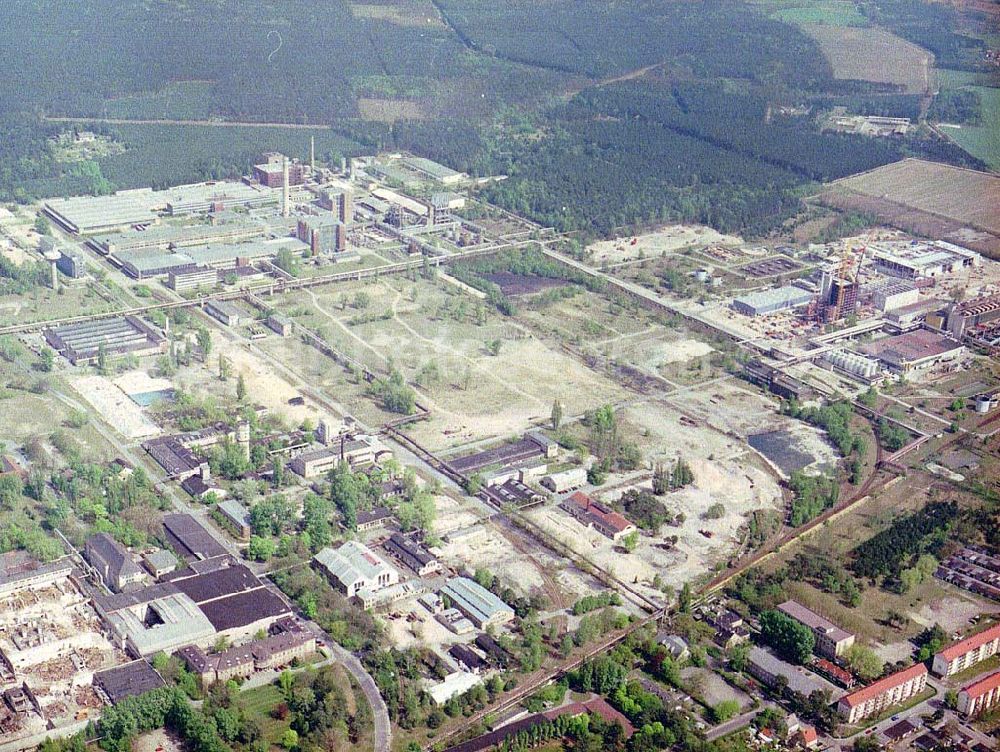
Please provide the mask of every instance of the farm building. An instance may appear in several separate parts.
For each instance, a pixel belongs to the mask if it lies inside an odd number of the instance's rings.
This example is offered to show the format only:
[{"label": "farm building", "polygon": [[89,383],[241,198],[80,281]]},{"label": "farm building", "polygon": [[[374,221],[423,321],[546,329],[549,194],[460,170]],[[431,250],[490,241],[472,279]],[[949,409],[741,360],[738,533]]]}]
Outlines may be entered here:
[{"label": "farm building", "polygon": [[576,467],[547,475],[540,481],[542,486],[555,493],[564,493],[581,487],[587,483],[587,470],[582,467]]},{"label": "farm building", "polygon": [[591,527],[616,542],[622,537],[636,531],[636,527],[625,517],[593,499],[588,495],[578,491],[569,496],[560,504],[560,508],[567,512],[583,525],[587,527]]}]

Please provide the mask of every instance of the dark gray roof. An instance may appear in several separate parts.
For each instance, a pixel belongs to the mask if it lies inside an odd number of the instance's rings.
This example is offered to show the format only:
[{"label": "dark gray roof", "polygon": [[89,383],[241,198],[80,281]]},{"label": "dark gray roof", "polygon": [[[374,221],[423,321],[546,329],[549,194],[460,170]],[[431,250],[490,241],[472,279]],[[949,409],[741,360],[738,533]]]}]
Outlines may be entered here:
[{"label": "dark gray roof", "polygon": [[142,570],[132,559],[125,547],[106,533],[98,533],[87,539],[85,549],[88,560],[101,573],[102,577],[106,575],[111,580],[111,584],[117,585],[124,578],[134,577],[143,574]]},{"label": "dark gray roof", "polygon": [[187,514],[168,514],[163,517],[163,525],[167,536],[178,552],[187,558],[206,559],[224,555],[228,552],[195,518]]},{"label": "dark gray roof", "polygon": [[94,678],[94,685],[102,689],[108,696],[112,704],[116,704],[125,698],[138,695],[165,685],[164,681],[146,660],[138,660],[131,663],[95,673]]}]

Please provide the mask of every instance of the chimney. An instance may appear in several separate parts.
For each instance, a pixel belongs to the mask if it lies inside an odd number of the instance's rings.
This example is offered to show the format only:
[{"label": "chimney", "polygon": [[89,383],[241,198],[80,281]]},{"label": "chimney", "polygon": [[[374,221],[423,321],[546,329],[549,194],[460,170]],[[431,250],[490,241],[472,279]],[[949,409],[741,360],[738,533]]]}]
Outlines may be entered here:
[{"label": "chimney", "polygon": [[287,157],[283,157],[282,164],[282,217],[290,217],[290,199],[289,176],[289,169]]},{"label": "chimney", "polygon": [[315,137],[311,135],[310,140],[310,167],[312,172],[315,173]]}]

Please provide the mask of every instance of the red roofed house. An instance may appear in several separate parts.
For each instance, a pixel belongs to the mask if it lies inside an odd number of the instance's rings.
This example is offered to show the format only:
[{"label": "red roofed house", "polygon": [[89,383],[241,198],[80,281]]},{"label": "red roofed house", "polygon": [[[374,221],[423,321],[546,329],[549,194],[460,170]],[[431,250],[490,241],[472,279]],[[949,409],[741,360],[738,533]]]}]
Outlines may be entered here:
[{"label": "red roofed house", "polygon": [[570,514],[585,526],[593,528],[616,542],[620,537],[636,531],[636,527],[625,517],[593,499],[585,493],[577,491],[565,499],[560,505],[562,509]]},{"label": "red roofed house", "polygon": [[937,675],[945,677],[958,673],[1000,652],[1000,624],[981,631],[944,649],[935,655],[932,667],[933,672]]},{"label": "red roofed house", "polygon": [[957,709],[961,713],[967,716],[975,716],[1000,703],[1000,671],[997,671],[961,689],[959,693]]},{"label": "red roofed house", "polygon": [[626,739],[630,738],[635,733],[635,728],[625,716],[605,701],[602,697],[597,696],[584,702],[575,702],[547,711],[542,714],[550,720],[563,715],[577,716],[590,713],[598,715],[606,722],[610,724],[617,723],[621,725]]},{"label": "red roofed house", "polygon": [[796,732],[792,738],[794,744],[807,748],[814,748],[819,742],[817,730],[812,726],[804,725]]},{"label": "red roofed house", "polygon": [[928,670],[922,663],[900,671],[841,698],[837,707],[838,711],[846,717],[850,724],[880,713],[884,709],[903,702],[925,690]]}]

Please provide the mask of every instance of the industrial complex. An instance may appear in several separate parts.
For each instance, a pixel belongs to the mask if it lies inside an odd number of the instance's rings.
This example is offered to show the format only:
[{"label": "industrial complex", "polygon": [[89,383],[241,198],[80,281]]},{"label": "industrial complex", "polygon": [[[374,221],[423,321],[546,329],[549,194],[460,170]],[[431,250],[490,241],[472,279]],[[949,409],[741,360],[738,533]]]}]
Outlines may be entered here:
[{"label": "industrial complex", "polygon": [[[621,750],[658,733],[637,707],[668,707],[706,742],[741,734],[756,749],[846,749],[854,738],[907,739],[922,714],[930,735],[973,726],[1000,703],[997,627],[990,616],[1000,598],[1000,558],[984,540],[922,542],[889,574],[873,576],[831,563],[824,546],[842,546],[839,518],[877,533],[917,513],[910,496],[938,494],[948,504],[990,459],[1000,399],[1000,269],[963,245],[884,228],[826,242],[746,241],[704,227],[672,226],[586,245],[484,202],[479,179],[407,153],[347,158],[338,166],[266,151],[241,179],[41,201],[36,211],[55,228],[37,250],[39,284],[67,301],[64,311],[7,328],[33,364],[8,378],[53,425],[0,446],[0,485],[23,488],[58,551],[0,553],[0,733],[27,749],[46,731],[67,737],[135,694],[181,685],[191,697],[267,698],[268,746],[297,749],[288,731],[304,727],[306,686],[330,668],[351,700],[347,734],[389,745],[480,752],[578,722],[619,725]],[[869,619],[869,591],[880,587],[889,605]],[[361,699],[375,719],[354,728]],[[945,598],[962,618],[934,609]]]}]

